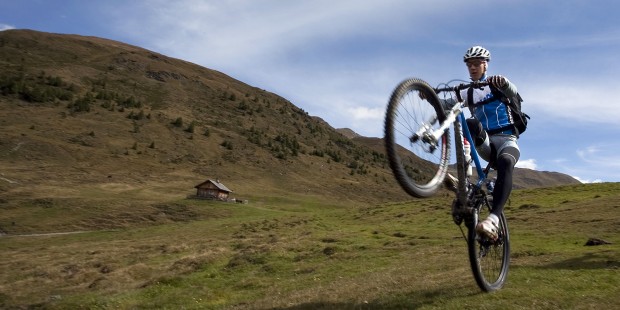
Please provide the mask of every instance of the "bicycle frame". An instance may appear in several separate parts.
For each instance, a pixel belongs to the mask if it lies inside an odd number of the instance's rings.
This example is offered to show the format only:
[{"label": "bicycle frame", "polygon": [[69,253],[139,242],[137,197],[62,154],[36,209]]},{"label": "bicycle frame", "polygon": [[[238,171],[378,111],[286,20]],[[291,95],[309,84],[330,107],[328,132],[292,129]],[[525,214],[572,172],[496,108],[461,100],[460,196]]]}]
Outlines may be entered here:
[{"label": "bicycle frame", "polygon": [[[426,142],[436,144],[439,139],[449,127],[452,124],[460,123],[465,139],[472,145],[474,145],[473,139],[469,130],[466,124],[466,119],[463,110],[464,106],[463,103],[456,103],[455,105],[446,116],[446,119],[439,128],[429,133],[428,131],[429,127],[422,128],[412,137],[423,137],[422,139]],[[479,178],[475,186],[479,188],[482,187],[482,183],[487,179],[487,172],[482,168],[477,150],[473,147],[471,150],[471,157],[475,165]],[[435,120],[428,123],[434,123]],[[456,155],[460,157],[460,154]]]},{"label": "bicycle frame", "polygon": [[[471,146],[475,145],[472,137],[466,122],[465,114],[463,113],[464,103],[460,102],[456,102],[446,117],[446,119],[440,127],[436,130],[432,134],[435,139],[434,141],[438,141],[439,138],[451,124],[460,125],[463,136],[469,143]],[[478,179],[474,185],[476,189],[480,189],[488,176],[489,166],[487,168],[483,169],[481,164],[479,155],[475,147],[472,146],[470,150],[471,157],[474,163],[478,175]],[[479,87],[487,84],[484,82],[474,82],[467,84],[463,84],[453,87],[438,88],[434,89],[436,93],[444,92],[448,91],[452,92],[456,92],[469,87]],[[463,144],[462,140],[456,139],[456,143]],[[455,156],[463,156],[462,154],[458,154]]]},{"label": "bicycle frame", "polygon": [[[477,151],[475,147],[472,147],[470,151],[471,157],[475,164],[476,170],[478,174],[479,178],[475,186],[479,188],[482,187],[482,183],[487,179],[487,169],[482,169],[479,156]],[[459,115],[459,120],[461,124],[461,127],[465,137],[469,143],[473,146],[475,145],[465,119],[464,113],[461,112]]]}]

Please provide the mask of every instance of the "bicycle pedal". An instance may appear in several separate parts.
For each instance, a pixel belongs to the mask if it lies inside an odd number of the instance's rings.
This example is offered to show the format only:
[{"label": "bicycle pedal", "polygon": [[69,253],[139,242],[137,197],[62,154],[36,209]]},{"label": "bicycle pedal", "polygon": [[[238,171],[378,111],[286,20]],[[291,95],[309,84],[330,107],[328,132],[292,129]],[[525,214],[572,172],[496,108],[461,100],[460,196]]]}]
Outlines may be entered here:
[{"label": "bicycle pedal", "polygon": [[458,226],[460,226],[464,219],[460,214],[453,214],[453,219],[454,223]]}]

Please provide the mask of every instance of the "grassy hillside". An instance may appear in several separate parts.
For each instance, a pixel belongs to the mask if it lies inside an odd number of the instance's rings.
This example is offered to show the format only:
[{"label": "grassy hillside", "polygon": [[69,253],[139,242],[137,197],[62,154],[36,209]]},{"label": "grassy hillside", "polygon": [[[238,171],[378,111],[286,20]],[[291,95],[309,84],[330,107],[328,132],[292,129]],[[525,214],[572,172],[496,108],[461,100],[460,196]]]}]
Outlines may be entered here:
[{"label": "grassy hillside", "polygon": [[[468,267],[465,241],[449,216],[449,197],[376,205],[337,204],[301,196],[257,199],[246,205],[180,199],[157,202],[153,197],[129,194],[126,189],[116,188],[117,195],[97,196],[85,201],[59,197],[20,203],[5,201],[1,203],[0,222],[11,235],[0,237],[0,250],[3,254],[0,270],[0,308],[91,309],[181,308],[192,309],[452,309],[473,308],[611,309],[620,307],[620,252],[618,232],[620,225],[620,184],[612,183],[520,190],[515,192],[506,211],[511,231],[512,262],[507,284],[501,291],[492,294],[480,293]],[[584,246],[589,238],[600,238],[612,244]],[[77,230],[70,234],[38,234],[63,228]]]},{"label": "grassy hillside", "polygon": [[206,178],[218,178],[238,195],[297,192],[343,199],[383,201],[405,198],[388,171],[384,156],[352,142],[318,118],[310,116],[283,98],[237,81],[221,73],[125,44],[104,39],[16,30],[0,32],[0,64],[2,68],[0,106],[0,123],[4,129],[0,134],[0,170],[9,181],[0,182],[0,189],[12,193],[49,191],[53,189],[38,190],[39,186],[54,186],[54,190],[71,192],[71,187],[114,183],[132,187],[150,184],[157,187],[156,191],[175,191],[183,196]]}]

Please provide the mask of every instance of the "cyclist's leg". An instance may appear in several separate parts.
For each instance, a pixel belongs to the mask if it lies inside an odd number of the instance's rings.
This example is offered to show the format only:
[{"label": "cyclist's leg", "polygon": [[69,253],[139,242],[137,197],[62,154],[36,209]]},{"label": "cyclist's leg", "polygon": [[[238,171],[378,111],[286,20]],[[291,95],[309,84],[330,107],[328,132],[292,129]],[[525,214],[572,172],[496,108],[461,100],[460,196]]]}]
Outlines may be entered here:
[{"label": "cyclist's leg", "polygon": [[520,151],[516,142],[516,138],[509,136],[500,137],[504,139],[495,139],[495,135],[492,140],[504,140],[502,144],[498,149],[498,155],[495,163],[495,167],[497,171],[497,178],[493,192],[493,200],[492,213],[499,217],[502,212],[503,212],[504,206],[510,195],[513,183],[513,176],[514,167],[520,156]]},{"label": "cyclist's leg", "polygon": [[519,158],[520,153],[515,136],[499,134],[490,136],[491,144],[498,154],[495,160],[495,168],[497,171],[497,178],[493,192],[493,199],[491,212],[487,218],[476,225],[476,230],[492,239],[496,239],[498,235],[500,220],[505,204],[512,190],[512,175],[515,165]]}]

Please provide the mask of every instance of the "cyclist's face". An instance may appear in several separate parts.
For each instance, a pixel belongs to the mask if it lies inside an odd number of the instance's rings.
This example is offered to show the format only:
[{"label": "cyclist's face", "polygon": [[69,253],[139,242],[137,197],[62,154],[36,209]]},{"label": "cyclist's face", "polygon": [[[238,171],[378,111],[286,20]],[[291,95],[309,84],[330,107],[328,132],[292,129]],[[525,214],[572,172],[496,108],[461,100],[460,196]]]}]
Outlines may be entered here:
[{"label": "cyclist's face", "polygon": [[471,79],[475,81],[480,80],[486,71],[487,67],[487,63],[485,60],[481,59],[470,59],[465,63],[468,69],[470,76]]}]

